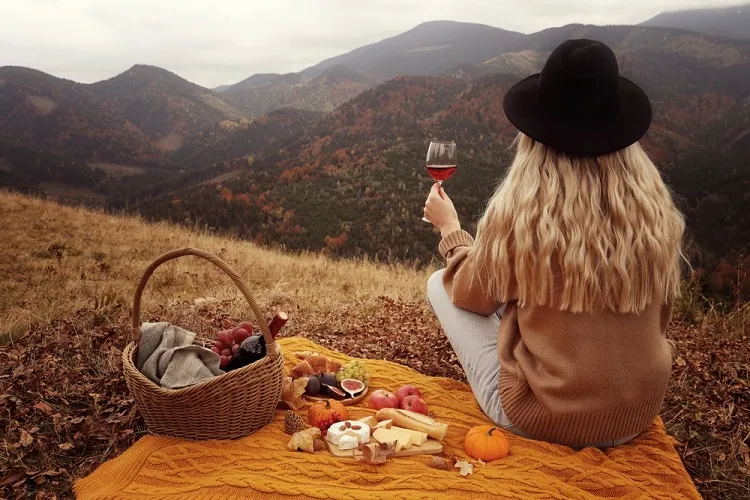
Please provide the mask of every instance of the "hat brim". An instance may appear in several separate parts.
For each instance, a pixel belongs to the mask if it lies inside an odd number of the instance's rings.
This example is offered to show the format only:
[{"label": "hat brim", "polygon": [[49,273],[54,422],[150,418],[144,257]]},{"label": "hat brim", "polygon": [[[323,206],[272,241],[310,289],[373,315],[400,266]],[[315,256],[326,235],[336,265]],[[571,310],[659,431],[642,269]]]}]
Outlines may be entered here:
[{"label": "hat brim", "polygon": [[510,122],[525,135],[560,152],[575,156],[595,156],[609,153],[623,149],[633,144],[643,137],[650,127],[652,116],[651,104],[646,94],[638,85],[623,77],[619,77],[620,110],[612,119],[601,123],[587,124],[575,123],[555,115],[541,105],[538,98],[539,83],[541,74],[536,74],[526,78],[507,91],[504,100],[504,111]]}]

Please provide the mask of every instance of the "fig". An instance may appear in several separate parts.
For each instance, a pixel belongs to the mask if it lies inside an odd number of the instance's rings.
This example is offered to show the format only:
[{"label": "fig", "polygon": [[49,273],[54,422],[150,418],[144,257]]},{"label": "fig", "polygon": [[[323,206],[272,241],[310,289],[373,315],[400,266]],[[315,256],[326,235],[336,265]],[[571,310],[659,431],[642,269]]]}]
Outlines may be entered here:
[{"label": "fig", "polygon": [[327,389],[328,395],[329,395],[335,398],[346,398],[347,394],[336,386],[334,386],[322,383],[321,385],[325,387]]},{"label": "fig", "polygon": [[319,377],[321,383],[330,386],[335,387],[339,384],[338,383],[334,374],[330,373],[325,373],[327,374],[323,374]]},{"label": "fig", "polygon": [[345,379],[340,382],[341,388],[352,397],[353,397],[363,391],[365,387],[365,385],[362,381],[354,379]]},{"label": "fig", "polygon": [[317,396],[320,392],[321,386],[320,381],[317,377],[311,376],[308,380],[307,385],[305,390],[305,394],[312,396]]}]

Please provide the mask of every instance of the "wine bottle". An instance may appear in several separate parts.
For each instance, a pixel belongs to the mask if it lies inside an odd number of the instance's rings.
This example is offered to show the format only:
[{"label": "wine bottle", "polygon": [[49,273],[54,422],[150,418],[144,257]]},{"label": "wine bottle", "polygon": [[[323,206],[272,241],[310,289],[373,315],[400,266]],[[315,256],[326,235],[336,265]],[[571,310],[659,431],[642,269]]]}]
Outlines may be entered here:
[{"label": "wine bottle", "polygon": [[264,337],[261,335],[254,335],[245,339],[241,344],[239,349],[233,355],[230,361],[224,371],[231,371],[248,365],[263,358],[266,354],[266,346]]}]

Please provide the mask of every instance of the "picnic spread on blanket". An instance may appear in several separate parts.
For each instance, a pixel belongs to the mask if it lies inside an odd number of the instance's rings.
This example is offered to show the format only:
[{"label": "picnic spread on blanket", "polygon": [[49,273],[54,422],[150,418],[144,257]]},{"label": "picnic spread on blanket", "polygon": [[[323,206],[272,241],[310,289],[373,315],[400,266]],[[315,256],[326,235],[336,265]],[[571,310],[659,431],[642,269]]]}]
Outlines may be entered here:
[{"label": "picnic spread on blanket", "polygon": [[[607,498],[700,498],[674,447],[675,441],[665,431],[660,418],[631,443],[603,450],[592,448],[578,450],[503,433],[509,444],[508,455],[490,462],[471,458],[466,452],[467,433],[474,427],[492,424],[479,408],[469,386],[451,379],[424,376],[405,366],[386,361],[356,360],[366,373],[373,393],[379,389],[394,391],[407,384],[418,388],[435,420],[447,425],[447,432],[440,442],[444,450],[436,455],[388,456],[384,463],[376,465],[351,457],[339,457],[332,453],[338,447],[327,444],[314,452],[290,451],[291,432],[304,428],[320,430],[309,423],[311,403],[298,410],[277,409],[271,423],[243,438],[224,441],[196,441],[153,435],[145,436],[120,456],[102,465],[92,474],[76,483],[75,492],[80,499],[153,497],[158,498],[328,498],[347,499],[370,498]],[[285,373],[289,374],[300,362],[300,357],[314,352],[343,367],[354,360],[301,338],[278,339],[283,354]],[[365,402],[344,406],[350,423],[363,422],[372,428],[385,421],[377,418],[379,411]],[[502,451],[498,445],[478,443],[483,454],[490,450]],[[286,411],[290,411],[302,421],[289,422]],[[335,433],[339,440],[348,431],[340,431]],[[390,428],[399,427],[394,419]],[[410,448],[420,447],[413,441]]]},{"label": "picnic spread on blanket", "polygon": [[[527,498],[586,498],[601,497],[700,498],[659,418],[636,439],[627,444],[605,450],[589,447],[581,450],[524,438],[499,428],[484,415],[468,385],[451,379],[425,376],[403,365],[383,360],[353,359],[301,338],[277,338],[288,317],[280,310],[268,324],[244,281],[224,261],[207,252],[189,247],[165,253],[148,266],[136,290],[132,314],[133,338],[122,352],[123,374],[150,433],[118,457],[107,462],[74,486],[75,494],[82,499],[150,497],[159,498],[454,498],[458,497]],[[152,272],[164,262],[188,255],[199,257],[216,265],[233,280],[250,306],[256,323],[228,324],[216,335],[201,336],[165,322],[140,322],[141,296]]]}]

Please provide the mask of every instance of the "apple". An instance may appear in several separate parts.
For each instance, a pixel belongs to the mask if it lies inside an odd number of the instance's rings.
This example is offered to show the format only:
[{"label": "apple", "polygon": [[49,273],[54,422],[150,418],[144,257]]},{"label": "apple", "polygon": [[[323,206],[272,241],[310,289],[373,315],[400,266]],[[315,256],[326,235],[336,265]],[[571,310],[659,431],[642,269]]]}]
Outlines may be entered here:
[{"label": "apple", "polygon": [[252,333],[253,331],[253,325],[250,323],[246,321],[239,324],[238,328],[244,329],[247,331]]},{"label": "apple", "polygon": [[416,395],[417,397],[421,397],[421,393],[419,389],[414,386],[409,384],[410,385],[405,385],[399,388],[395,393],[398,399],[399,403],[403,402],[404,399],[409,396]]},{"label": "apple", "polygon": [[233,339],[235,343],[241,343],[250,336],[250,332],[244,328],[241,327],[234,330],[233,335]]},{"label": "apple", "polygon": [[428,408],[426,403],[420,396],[414,395],[410,395],[405,398],[401,403],[401,409],[406,410],[412,411],[417,413],[426,414],[428,413]]},{"label": "apple", "polygon": [[223,346],[215,345],[210,349],[214,352],[220,356],[223,349]]},{"label": "apple", "polygon": [[240,345],[238,344],[233,344],[231,348],[232,355],[233,354],[234,354],[240,349]]},{"label": "apple", "polygon": [[232,345],[233,343],[233,335],[234,329],[228,329],[230,330],[225,330],[220,332],[218,336],[219,341],[227,347]]},{"label": "apple", "polygon": [[232,353],[231,349],[225,348],[221,353],[222,356],[230,356],[231,358]]},{"label": "apple", "polygon": [[369,403],[370,407],[374,409],[379,410],[383,408],[398,408],[399,404],[397,396],[391,392],[381,389],[380,389],[373,392],[369,399]]}]

